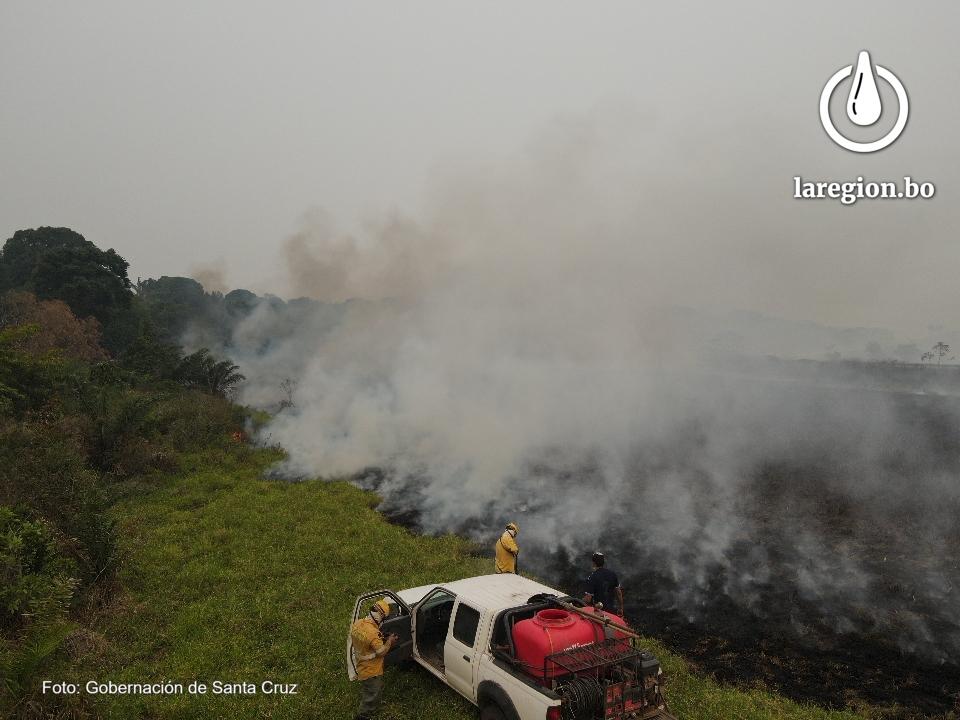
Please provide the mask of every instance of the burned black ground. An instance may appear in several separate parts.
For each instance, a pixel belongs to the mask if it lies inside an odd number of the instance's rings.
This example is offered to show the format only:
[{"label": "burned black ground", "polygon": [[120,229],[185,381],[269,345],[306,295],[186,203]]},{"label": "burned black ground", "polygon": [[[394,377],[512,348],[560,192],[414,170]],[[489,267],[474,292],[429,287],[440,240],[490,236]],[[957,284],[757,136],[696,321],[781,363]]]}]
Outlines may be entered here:
[{"label": "burned black ground", "polygon": [[[896,718],[947,718],[960,711],[960,591],[960,403],[953,397],[856,389],[804,388],[783,391],[783,405],[798,408],[780,431],[791,439],[785,451],[764,457],[736,480],[733,492],[716,492],[716,481],[698,460],[711,440],[708,430],[693,422],[669,447],[639,447],[630,470],[633,484],[607,509],[602,527],[584,528],[572,521],[551,544],[522,533],[521,566],[571,592],[578,592],[589,569],[589,549],[603,547],[626,588],[628,618],[644,633],[659,638],[703,672],[729,683],[748,686],[760,684],[795,699],[835,708],[869,704]],[[447,528],[482,541],[490,539],[506,517],[557,516],[566,500],[588,488],[604,489],[600,468],[588,457],[578,466],[554,463],[546,455],[511,485],[511,496],[481,507],[464,508],[464,517]],[[358,483],[382,493],[384,514],[415,530],[422,529],[423,509],[429,507],[430,481],[423,477],[399,479],[373,469],[358,476]],[[705,527],[674,542],[658,506],[650,504],[650,490],[666,493],[681,490],[699,499],[690,507],[694,527]],[[710,548],[707,526],[729,512],[729,533],[719,547]],[[838,418],[852,418],[855,427],[840,428]]]}]

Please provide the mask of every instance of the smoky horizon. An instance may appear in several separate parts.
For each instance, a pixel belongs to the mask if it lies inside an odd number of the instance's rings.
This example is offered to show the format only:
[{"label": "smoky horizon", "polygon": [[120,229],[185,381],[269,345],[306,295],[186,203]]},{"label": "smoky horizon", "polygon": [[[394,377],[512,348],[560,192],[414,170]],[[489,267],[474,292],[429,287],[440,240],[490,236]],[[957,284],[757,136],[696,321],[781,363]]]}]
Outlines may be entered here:
[{"label": "smoky horizon", "polygon": [[[960,294],[952,272],[959,257],[953,241],[957,98],[941,90],[956,54],[949,30],[958,12],[948,3],[929,4],[920,14],[891,2],[775,9],[758,1],[659,9],[614,2],[599,8],[561,8],[538,2],[478,9],[425,1],[387,9],[369,3],[276,9],[263,5],[169,3],[146,11],[113,1],[76,8],[13,2],[0,11],[1,138],[0,217],[7,232],[44,225],[68,226],[131,260],[131,277],[195,276],[211,290],[236,288],[323,300],[378,299],[415,293],[424,274],[455,272],[457,262],[474,262],[480,243],[511,252],[453,220],[457,212],[481,213],[490,232],[513,211],[517,228],[558,226],[552,244],[511,231],[511,248],[531,259],[557,255],[589,265],[623,266],[649,287],[643,303],[726,312],[756,312],[796,323],[883,329],[907,345],[960,331],[951,314]],[[906,132],[891,147],[869,156],[846,152],[829,141],[817,119],[817,102],[822,85],[839,68],[857,62],[861,50],[902,79],[912,103]],[[915,178],[930,180],[940,190],[931,201],[837,207],[793,201],[792,178]],[[589,295],[609,292],[588,270]],[[570,245],[564,234],[574,222],[582,239]],[[849,100],[845,85],[832,99],[840,109]],[[877,83],[885,107],[892,99],[886,82]]]}]

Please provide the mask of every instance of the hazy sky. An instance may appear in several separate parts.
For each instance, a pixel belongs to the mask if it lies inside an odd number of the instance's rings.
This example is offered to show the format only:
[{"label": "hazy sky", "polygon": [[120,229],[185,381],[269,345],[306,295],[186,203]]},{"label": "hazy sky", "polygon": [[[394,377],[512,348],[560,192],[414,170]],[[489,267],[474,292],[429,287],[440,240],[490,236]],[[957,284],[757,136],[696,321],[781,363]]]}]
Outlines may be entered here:
[{"label": "hazy sky", "polygon": [[[636,193],[638,208],[667,196],[679,230],[697,238],[679,254],[659,253],[664,275],[694,285],[684,296],[694,305],[750,309],[837,325],[882,325],[908,332],[934,323],[954,327],[960,294],[957,218],[958,96],[953,92],[959,55],[956,3],[735,3],[379,2],[24,2],[4,0],[0,11],[0,235],[39,225],[66,225],[129,259],[133,278],[223,268],[229,285],[288,294],[281,249],[309,212],[320,208],[344,231],[394,211],[417,218],[451,174],[461,177],[491,165],[504,166],[558,127],[595,122],[608,150],[623,137],[623,164],[632,168],[621,194]],[[901,78],[911,98],[910,125],[895,145],[875,155],[857,155],[833,146],[818,123],[817,102],[825,81],[865,48]],[[832,201],[794,201],[792,177],[901,179],[904,174],[937,183],[935,200],[842,206]]]}]

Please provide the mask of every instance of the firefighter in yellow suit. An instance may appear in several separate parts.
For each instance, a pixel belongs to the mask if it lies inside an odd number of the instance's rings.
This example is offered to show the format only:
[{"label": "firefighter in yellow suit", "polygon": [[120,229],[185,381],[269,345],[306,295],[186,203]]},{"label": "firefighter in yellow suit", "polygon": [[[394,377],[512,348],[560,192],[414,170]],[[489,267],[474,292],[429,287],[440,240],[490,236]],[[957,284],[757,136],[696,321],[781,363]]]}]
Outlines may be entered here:
[{"label": "firefighter in yellow suit", "polygon": [[385,598],[381,598],[371,608],[367,616],[356,621],[351,627],[350,634],[357,673],[357,678],[361,683],[361,704],[355,720],[370,720],[378,707],[383,691],[384,658],[398,639],[393,633],[384,640],[379,627],[390,614],[390,607]]},{"label": "firefighter in yellow suit", "polygon": [[517,557],[519,552],[519,548],[515,539],[518,533],[518,526],[512,522],[507,524],[505,530],[497,542],[495,548],[495,567],[497,573],[517,573]]}]

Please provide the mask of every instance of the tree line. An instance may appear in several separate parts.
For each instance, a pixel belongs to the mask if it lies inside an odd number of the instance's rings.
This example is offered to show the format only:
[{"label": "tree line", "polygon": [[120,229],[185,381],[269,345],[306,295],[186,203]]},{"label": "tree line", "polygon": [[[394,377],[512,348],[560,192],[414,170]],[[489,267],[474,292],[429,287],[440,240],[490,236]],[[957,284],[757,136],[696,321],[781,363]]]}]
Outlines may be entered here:
[{"label": "tree line", "polygon": [[[244,452],[243,435],[257,415],[229,401],[230,395],[244,379],[236,365],[202,347],[187,353],[178,340],[192,317],[203,316],[191,299],[207,304],[202,288],[186,278],[130,282],[127,261],[112,249],[103,250],[71,229],[43,227],[15,232],[0,251],[0,684],[0,717],[29,717],[37,712],[34,681],[43,663],[74,632],[76,617],[108,602],[116,587],[116,572],[121,562],[119,531],[107,509],[133,479],[140,484],[178,470],[192,451],[217,445],[230,452]],[[245,290],[230,301],[242,304]]]}]

